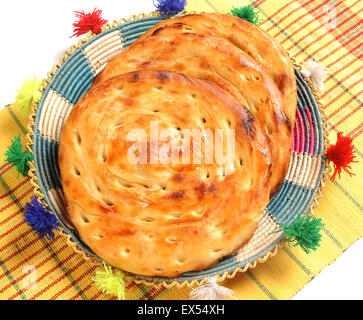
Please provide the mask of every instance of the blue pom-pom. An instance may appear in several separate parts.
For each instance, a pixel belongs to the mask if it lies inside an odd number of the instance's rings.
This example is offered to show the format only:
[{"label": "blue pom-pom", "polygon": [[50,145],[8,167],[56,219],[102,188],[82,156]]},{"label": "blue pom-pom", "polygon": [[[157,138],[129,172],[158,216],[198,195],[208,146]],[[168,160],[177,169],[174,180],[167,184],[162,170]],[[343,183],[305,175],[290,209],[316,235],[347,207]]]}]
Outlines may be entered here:
[{"label": "blue pom-pom", "polygon": [[187,2],[186,0],[153,0],[155,8],[156,6],[156,11],[163,13],[177,14],[178,13],[184,10],[185,7]]},{"label": "blue pom-pom", "polygon": [[28,223],[28,225],[32,227],[41,238],[47,237],[49,240],[53,240],[55,235],[54,234],[53,229],[58,230],[57,221],[56,217],[52,214],[50,212],[46,206],[45,207],[44,201],[41,202],[34,196],[31,197],[31,202],[26,203],[25,208],[26,210],[24,216],[25,216],[24,220]]}]

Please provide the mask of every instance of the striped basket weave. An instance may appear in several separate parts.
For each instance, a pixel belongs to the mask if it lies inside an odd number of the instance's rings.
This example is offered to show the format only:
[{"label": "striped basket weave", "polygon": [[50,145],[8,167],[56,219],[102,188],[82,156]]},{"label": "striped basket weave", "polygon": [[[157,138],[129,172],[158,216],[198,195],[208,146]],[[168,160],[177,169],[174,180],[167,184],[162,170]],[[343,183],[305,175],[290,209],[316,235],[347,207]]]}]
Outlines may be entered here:
[{"label": "striped basket weave", "polygon": [[[44,198],[53,213],[57,216],[61,231],[70,245],[87,259],[97,264],[101,261],[80,238],[77,232],[67,220],[58,165],[58,150],[60,134],[65,121],[73,107],[82,96],[90,89],[92,81],[108,61],[117,55],[147,30],[169,16],[152,13],[148,15],[143,14],[104,27],[103,32],[95,36],[90,34],[70,49],[48,75],[48,79],[43,84],[43,97],[39,104],[33,108],[32,120],[29,127],[28,144],[29,150],[34,153],[34,163],[31,168],[30,174],[37,197]],[[168,279],[160,277],[146,277],[135,275],[130,275],[136,282],[170,287],[175,284],[181,286],[204,282],[206,277],[216,275],[221,279],[232,277],[239,271],[245,271],[275,254],[281,237],[281,233],[269,234],[270,232],[278,230],[280,224],[291,224],[301,212],[306,212],[313,203],[320,189],[326,165],[325,156],[325,146],[324,125],[315,93],[310,83],[303,79],[299,66],[295,64],[295,72],[298,90],[298,107],[294,135],[293,150],[288,173],[279,191],[274,195],[263,214],[256,232],[252,239],[234,255],[227,257],[214,266],[206,270],[195,272],[188,272],[175,279]]]}]

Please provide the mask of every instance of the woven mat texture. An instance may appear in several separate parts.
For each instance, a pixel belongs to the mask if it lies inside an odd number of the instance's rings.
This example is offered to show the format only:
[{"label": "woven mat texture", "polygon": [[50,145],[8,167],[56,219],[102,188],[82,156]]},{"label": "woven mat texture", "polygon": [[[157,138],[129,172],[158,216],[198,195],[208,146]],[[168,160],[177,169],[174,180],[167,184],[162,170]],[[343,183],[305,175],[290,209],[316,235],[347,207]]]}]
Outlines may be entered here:
[{"label": "woven mat texture", "polygon": [[[312,212],[316,216],[322,218],[325,224],[321,248],[307,256],[301,249],[284,247],[280,249],[277,255],[247,272],[237,274],[235,278],[224,281],[223,285],[233,289],[238,299],[289,299],[300,290],[326,266],[333,262],[340,254],[363,235],[362,184],[362,135],[363,131],[362,88],[362,1],[304,0],[264,0],[252,2],[260,12],[261,23],[260,27],[276,38],[299,64],[313,59],[322,63],[329,69],[329,76],[321,99],[327,119],[330,140],[335,144],[337,131],[342,131],[354,139],[355,149],[359,163],[353,163],[352,170],[357,174],[351,178],[346,174],[333,182],[327,181],[317,208]],[[0,299],[114,299],[99,292],[92,284],[91,278],[95,272],[95,267],[91,265],[67,246],[65,239],[57,234],[53,241],[41,240],[23,220],[24,206],[32,194],[32,188],[28,179],[18,175],[14,167],[4,162],[4,153],[12,137],[21,132],[24,144],[27,121],[10,106],[6,106],[0,113]],[[126,285],[127,291],[127,299],[189,299],[190,288],[172,289],[147,287],[127,281]],[[186,10],[209,12],[228,12],[232,6],[240,6],[241,2],[237,0],[190,0]],[[326,17],[326,9],[335,8],[336,19],[330,23]]]}]

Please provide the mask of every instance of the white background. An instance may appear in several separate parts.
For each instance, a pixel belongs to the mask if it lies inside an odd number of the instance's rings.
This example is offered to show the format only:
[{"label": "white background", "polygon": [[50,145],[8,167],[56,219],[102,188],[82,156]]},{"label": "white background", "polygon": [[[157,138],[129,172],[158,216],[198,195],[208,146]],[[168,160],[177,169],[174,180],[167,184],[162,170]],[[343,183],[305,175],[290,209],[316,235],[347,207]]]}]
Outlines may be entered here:
[{"label": "white background", "polygon": [[[45,78],[47,73],[69,47],[77,42],[77,38],[68,38],[73,34],[74,10],[80,10],[91,11],[96,7],[103,10],[103,18],[110,20],[118,20],[140,12],[148,13],[154,9],[152,0],[111,0],[81,0],[73,1],[65,0],[60,2],[45,0],[19,0],[17,1],[7,1],[2,4],[0,24],[1,36],[0,68],[1,72],[0,83],[0,109],[5,105],[13,101],[18,88],[26,77],[32,78],[34,74],[41,78]],[[326,268],[301,291],[293,299],[363,299],[362,289],[363,285],[363,240],[361,239],[339,257],[337,261]]]}]

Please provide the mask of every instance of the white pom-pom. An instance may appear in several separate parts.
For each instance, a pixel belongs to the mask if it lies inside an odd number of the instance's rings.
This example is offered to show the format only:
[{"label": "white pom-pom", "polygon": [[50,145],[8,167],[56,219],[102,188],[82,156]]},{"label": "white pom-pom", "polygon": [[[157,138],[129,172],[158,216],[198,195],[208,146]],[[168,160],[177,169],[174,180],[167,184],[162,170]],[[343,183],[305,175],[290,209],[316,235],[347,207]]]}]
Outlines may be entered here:
[{"label": "white pom-pom", "polygon": [[304,68],[301,72],[301,74],[305,77],[310,77],[314,86],[320,94],[324,91],[324,83],[328,74],[328,69],[324,66],[321,64],[314,61],[310,61],[304,64]]},{"label": "white pom-pom", "polygon": [[218,285],[216,277],[208,277],[205,285],[200,286],[194,289],[190,292],[190,299],[195,300],[219,300],[227,298],[225,297],[230,297],[236,299],[233,295],[234,294],[233,290],[231,290],[225,287],[221,286]]}]

